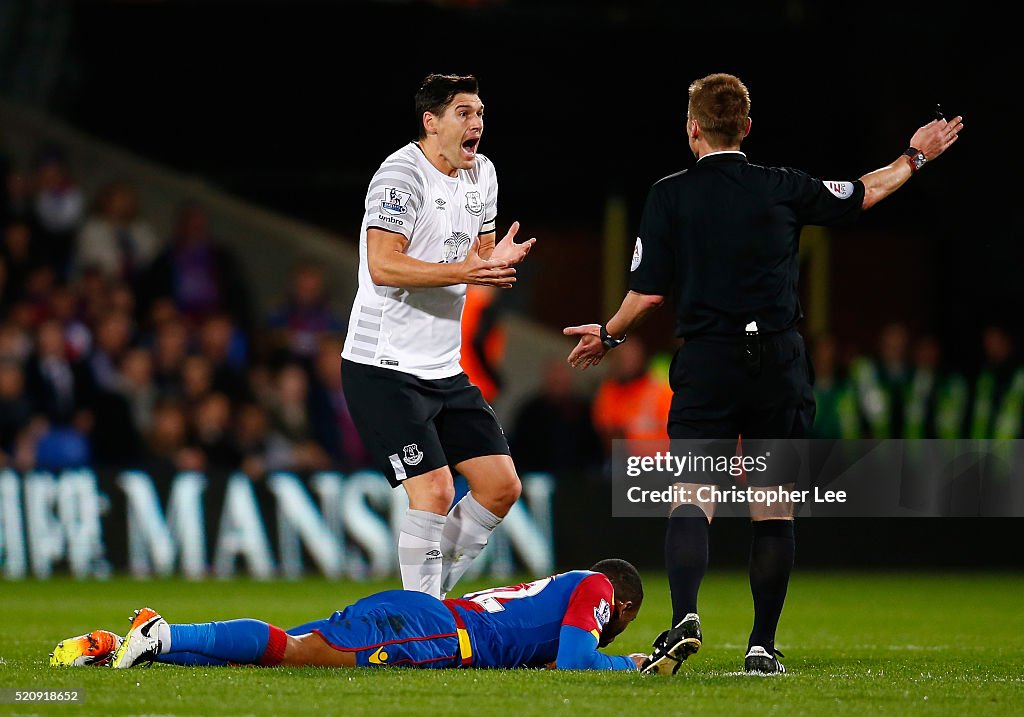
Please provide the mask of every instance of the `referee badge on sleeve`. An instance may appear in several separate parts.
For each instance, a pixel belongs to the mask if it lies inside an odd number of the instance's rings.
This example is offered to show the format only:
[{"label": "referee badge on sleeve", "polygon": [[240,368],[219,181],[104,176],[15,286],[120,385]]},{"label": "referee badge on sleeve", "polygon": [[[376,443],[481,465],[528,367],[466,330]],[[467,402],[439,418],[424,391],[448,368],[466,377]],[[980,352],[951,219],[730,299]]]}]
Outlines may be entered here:
[{"label": "referee badge on sleeve", "polygon": [[823,184],[834,196],[840,199],[845,199],[849,198],[853,195],[854,187],[852,182],[846,181],[824,180]]},{"label": "referee badge on sleeve", "polygon": [[635,271],[639,266],[642,260],[643,249],[641,237],[637,236],[632,257],[630,272]]}]

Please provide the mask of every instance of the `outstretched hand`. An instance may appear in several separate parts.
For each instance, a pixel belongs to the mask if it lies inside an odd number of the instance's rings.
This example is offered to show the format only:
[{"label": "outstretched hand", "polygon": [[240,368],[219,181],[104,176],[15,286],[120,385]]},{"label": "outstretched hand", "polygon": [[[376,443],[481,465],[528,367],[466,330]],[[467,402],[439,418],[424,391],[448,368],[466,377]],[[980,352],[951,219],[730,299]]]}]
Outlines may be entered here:
[{"label": "outstretched hand", "polygon": [[948,121],[944,119],[936,119],[919,128],[911,138],[910,145],[923,153],[928,161],[933,161],[954,143],[963,127],[963,116],[958,116]]},{"label": "outstretched hand", "polygon": [[491,255],[491,259],[503,261],[509,266],[513,266],[523,261],[536,241],[535,237],[518,244],[514,240],[520,226],[519,221],[515,221],[501,241],[497,243]]},{"label": "outstretched hand", "polygon": [[462,264],[463,283],[504,288],[511,288],[516,281],[516,271],[507,260],[501,260],[495,257],[496,251],[492,255],[490,259],[484,259],[480,254],[480,242],[478,236],[473,241]]},{"label": "outstretched hand", "polygon": [[589,324],[580,326],[566,327],[562,333],[567,336],[580,336],[579,344],[570,352],[567,360],[571,367],[583,370],[598,365],[608,349],[604,345],[600,337],[600,324]]}]

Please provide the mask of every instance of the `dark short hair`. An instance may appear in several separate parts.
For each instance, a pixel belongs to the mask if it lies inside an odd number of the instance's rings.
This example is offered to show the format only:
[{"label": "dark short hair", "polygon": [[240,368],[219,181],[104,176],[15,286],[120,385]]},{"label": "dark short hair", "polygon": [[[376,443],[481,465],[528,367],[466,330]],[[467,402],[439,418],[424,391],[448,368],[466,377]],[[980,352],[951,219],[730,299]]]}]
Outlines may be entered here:
[{"label": "dark short hair", "polygon": [[641,604],[644,596],[641,576],[635,567],[627,561],[615,558],[602,560],[591,567],[591,571],[601,573],[608,577],[615,591],[616,599],[632,602],[636,607]]},{"label": "dark short hair", "polygon": [[423,81],[415,96],[415,107],[418,125],[418,136],[421,140],[427,135],[423,122],[423,115],[427,112],[441,116],[459,93],[479,94],[479,83],[474,75],[457,75],[429,74]]}]

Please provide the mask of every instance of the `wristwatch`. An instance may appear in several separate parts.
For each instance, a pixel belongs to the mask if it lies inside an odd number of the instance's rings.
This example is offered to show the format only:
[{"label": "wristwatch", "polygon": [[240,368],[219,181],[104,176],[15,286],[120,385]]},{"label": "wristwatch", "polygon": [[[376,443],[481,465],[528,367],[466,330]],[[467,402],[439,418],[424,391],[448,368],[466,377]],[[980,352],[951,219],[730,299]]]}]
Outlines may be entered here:
[{"label": "wristwatch", "polygon": [[602,324],[600,327],[600,336],[602,343],[606,349],[611,350],[625,342],[627,337],[624,335],[620,338],[616,338],[610,335],[607,330],[606,325]]},{"label": "wristwatch", "polygon": [[928,161],[923,152],[913,147],[910,147],[902,154],[907,157],[913,171],[916,172]]}]

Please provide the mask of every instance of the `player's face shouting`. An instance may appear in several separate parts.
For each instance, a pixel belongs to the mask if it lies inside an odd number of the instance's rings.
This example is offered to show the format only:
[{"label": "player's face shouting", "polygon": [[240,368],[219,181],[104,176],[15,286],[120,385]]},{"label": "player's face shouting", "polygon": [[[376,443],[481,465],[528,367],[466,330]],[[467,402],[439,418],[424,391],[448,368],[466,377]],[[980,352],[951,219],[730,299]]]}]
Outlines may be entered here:
[{"label": "player's face shouting", "polygon": [[472,169],[475,165],[476,155],[483,129],[483,118],[484,106],[476,94],[461,93],[456,95],[452,102],[441,116],[436,121],[440,152],[442,156],[453,169]]}]

